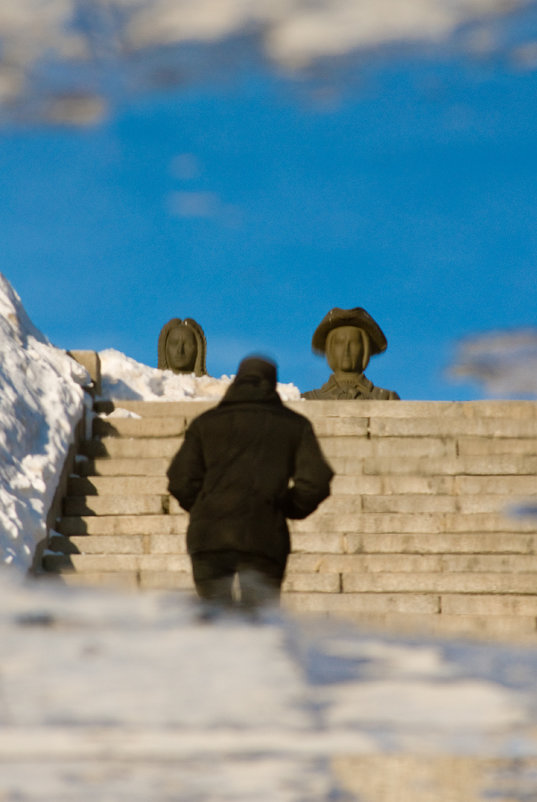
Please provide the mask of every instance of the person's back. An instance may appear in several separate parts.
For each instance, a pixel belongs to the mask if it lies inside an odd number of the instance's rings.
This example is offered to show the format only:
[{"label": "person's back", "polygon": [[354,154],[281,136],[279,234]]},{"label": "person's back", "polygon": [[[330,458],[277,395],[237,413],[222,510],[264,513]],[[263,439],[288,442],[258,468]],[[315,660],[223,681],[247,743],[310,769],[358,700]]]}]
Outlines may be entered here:
[{"label": "person's back", "polygon": [[184,443],[172,462],[168,472],[170,491],[190,514],[187,543],[192,562],[196,587],[200,596],[231,604],[231,581],[236,571],[242,579],[243,568],[253,569],[269,582],[273,592],[279,591],[290,546],[286,518],[304,518],[329,494],[329,484],[333,473],[323,457],[309,421],[304,417],[284,407],[276,391],[276,369],[273,364],[258,358],[249,358],[241,363],[235,380],[219,405],[193,421],[186,434]]}]

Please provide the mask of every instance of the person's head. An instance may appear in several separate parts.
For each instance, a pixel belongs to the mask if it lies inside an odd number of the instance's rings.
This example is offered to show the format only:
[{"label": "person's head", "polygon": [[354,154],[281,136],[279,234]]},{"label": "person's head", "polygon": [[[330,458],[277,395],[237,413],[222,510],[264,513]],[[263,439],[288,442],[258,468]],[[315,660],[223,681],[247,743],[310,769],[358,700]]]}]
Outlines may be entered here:
[{"label": "person's head", "polygon": [[245,384],[250,383],[271,390],[276,389],[277,379],[277,366],[273,361],[265,357],[258,355],[252,355],[242,360],[238,367],[237,373],[234,382],[236,384]]},{"label": "person's head", "polygon": [[160,332],[158,347],[158,368],[167,369],[177,373],[194,373],[198,375],[206,374],[205,361],[206,342],[202,329],[196,322],[188,318],[184,320],[176,318],[169,321]]}]

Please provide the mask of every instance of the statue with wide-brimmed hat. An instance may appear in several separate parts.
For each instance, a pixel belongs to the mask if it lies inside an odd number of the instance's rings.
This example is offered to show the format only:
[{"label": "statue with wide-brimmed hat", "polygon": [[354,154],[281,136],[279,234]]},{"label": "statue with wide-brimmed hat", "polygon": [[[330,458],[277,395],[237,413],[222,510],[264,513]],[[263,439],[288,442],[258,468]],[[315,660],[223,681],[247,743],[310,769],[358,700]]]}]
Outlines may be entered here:
[{"label": "statue with wide-brimmed hat", "polygon": [[316,354],[325,355],[333,372],[328,381],[320,388],[303,393],[301,397],[312,400],[399,400],[397,392],[374,386],[364,373],[371,356],[384,352],[387,347],[387,339],[380,327],[364,308],[358,307],[351,309],[341,309],[336,307],[329,311],[314,332],[312,340],[312,349]]}]

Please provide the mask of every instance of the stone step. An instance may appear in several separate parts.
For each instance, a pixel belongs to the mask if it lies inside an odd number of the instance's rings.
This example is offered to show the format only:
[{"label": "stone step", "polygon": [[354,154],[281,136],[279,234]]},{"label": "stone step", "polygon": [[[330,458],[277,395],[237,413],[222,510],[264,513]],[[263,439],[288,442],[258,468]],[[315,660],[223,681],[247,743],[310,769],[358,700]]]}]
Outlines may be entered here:
[{"label": "stone step", "polygon": [[477,594],[465,593],[461,594],[407,593],[328,593],[320,592],[305,593],[287,593],[282,600],[286,608],[302,612],[333,615],[402,613],[407,614],[449,615],[476,616],[537,616],[537,594],[528,595],[506,594]]},{"label": "stone step", "polygon": [[47,553],[42,560],[45,570],[52,572],[62,572],[69,571],[97,573],[110,572],[133,572],[146,570],[157,571],[165,571],[191,573],[190,561],[187,555],[117,554],[59,554]]},{"label": "stone step", "polygon": [[168,481],[166,476],[120,476],[116,477],[70,477],[67,492],[70,497],[91,495],[108,496],[158,495],[162,496],[168,493]]},{"label": "stone step", "polygon": [[[417,592],[430,593],[511,594],[534,594],[537,613],[537,573],[527,573],[506,574],[499,572],[492,573],[472,572],[455,573],[451,572],[417,573],[400,572],[396,573],[380,572],[372,573],[351,573],[342,575],[342,592],[347,593],[413,593]],[[297,586],[297,590],[309,590]]]},{"label": "stone step", "polygon": [[186,424],[185,417],[127,418],[110,418],[94,417],[93,422],[93,435],[99,437],[151,438],[175,437],[184,435]]},{"label": "stone step", "polygon": [[111,495],[101,496],[93,495],[65,497],[63,504],[63,511],[65,516],[85,516],[94,515],[98,516],[143,515],[151,514],[156,515],[165,514],[169,507],[169,496],[165,494],[148,494],[144,495]]},{"label": "stone step", "polygon": [[153,515],[142,514],[138,515],[129,514],[125,515],[83,515],[65,516],[56,524],[56,530],[60,533],[67,536],[80,535],[119,535],[184,536],[188,522],[188,515],[184,513],[180,515],[171,515],[167,514]]},{"label": "stone step", "polygon": [[290,530],[294,533],[404,533],[412,534],[473,533],[503,532],[509,534],[517,532],[537,532],[537,522],[535,518],[509,517],[492,513],[423,513],[417,514],[395,513],[347,513],[329,514],[322,507],[306,519],[290,522]]},{"label": "stone step", "polygon": [[100,536],[88,535],[81,535],[69,537],[61,535],[54,535],[50,540],[47,550],[65,554],[141,554],[148,553],[150,549],[150,540],[148,536],[140,535],[104,535]]},{"label": "stone step", "polygon": [[100,439],[85,440],[81,445],[81,453],[90,458],[105,458],[109,457],[121,459],[141,459],[154,458],[171,460],[179,448],[182,442],[182,438],[178,437],[146,438],[134,438],[130,439],[117,437],[104,437]]},{"label": "stone step", "polygon": [[484,437],[537,438],[537,420],[536,416],[517,419],[507,417],[477,417],[469,418],[444,415],[440,417],[389,418],[385,417],[370,417],[369,430],[371,437],[411,436],[430,437]]},{"label": "stone step", "polygon": [[382,457],[362,458],[358,456],[336,457],[330,458],[330,464],[336,473],[344,475],[355,475],[359,474],[387,476],[391,475],[432,476],[441,476],[474,475],[479,476],[500,475],[520,477],[524,475],[531,475],[534,479],[537,472],[537,457],[528,457],[523,455],[455,456],[443,458],[411,457],[405,458],[404,452],[398,457]]},{"label": "stone step", "polygon": [[[440,401],[310,401],[299,400],[286,402],[286,406],[312,418],[355,417],[358,409],[360,415],[366,417],[411,418],[442,417],[449,416],[461,418],[482,418],[486,417],[518,419],[523,418],[537,418],[537,405],[534,401],[488,400],[466,402]],[[154,417],[161,416],[184,416],[190,419],[215,406],[218,401],[179,401],[175,402],[159,401],[112,400],[95,402],[95,412],[108,414],[118,408],[129,410],[142,416]]]},{"label": "stone step", "polygon": [[525,573],[537,573],[537,555],[503,554],[404,554],[400,553],[382,554],[336,554],[308,553],[292,553],[288,559],[287,573],[336,573],[340,574],[389,573],[496,573],[512,574]]},{"label": "stone step", "polygon": [[141,458],[131,459],[127,458],[121,459],[108,458],[100,459],[87,459],[77,461],[76,468],[80,476],[109,476],[113,477],[130,476],[165,476],[171,460],[165,457],[158,458]]}]

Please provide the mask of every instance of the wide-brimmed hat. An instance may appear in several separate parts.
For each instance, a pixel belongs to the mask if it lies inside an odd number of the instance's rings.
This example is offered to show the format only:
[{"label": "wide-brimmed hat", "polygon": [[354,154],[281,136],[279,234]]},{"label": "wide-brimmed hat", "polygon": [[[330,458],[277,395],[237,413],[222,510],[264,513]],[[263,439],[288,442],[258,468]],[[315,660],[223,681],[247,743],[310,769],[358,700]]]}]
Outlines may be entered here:
[{"label": "wide-brimmed hat", "polygon": [[326,341],[328,333],[334,329],[343,326],[354,326],[363,330],[369,335],[371,346],[371,355],[377,354],[387,350],[387,340],[382,330],[365,309],[358,307],[347,310],[335,307],[328,312],[314,332],[312,340],[312,350],[320,354],[324,354],[326,350]]}]

